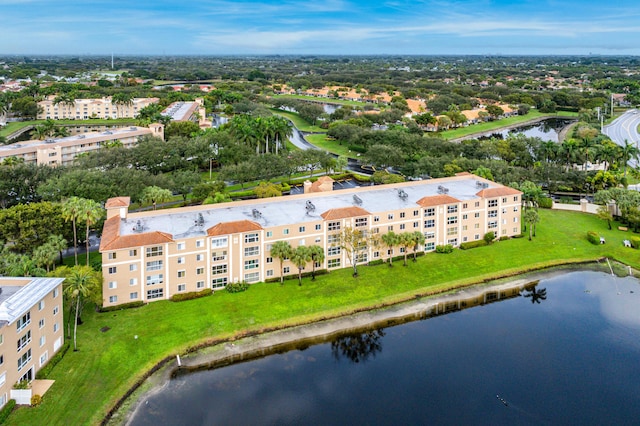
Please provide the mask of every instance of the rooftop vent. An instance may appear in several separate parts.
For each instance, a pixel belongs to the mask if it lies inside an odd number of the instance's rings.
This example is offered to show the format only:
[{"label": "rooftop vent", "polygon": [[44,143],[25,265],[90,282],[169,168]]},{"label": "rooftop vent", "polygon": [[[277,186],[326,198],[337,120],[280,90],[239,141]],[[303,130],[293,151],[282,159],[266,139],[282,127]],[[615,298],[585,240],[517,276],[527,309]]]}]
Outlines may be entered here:
[{"label": "rooftop vent", "polygon": [[84,139],[86,136],[83,134],[81,134],[76,137],[79,139]]},{"label": "rooftop vent", "polygon": [[133,231],[136,232],[142,232],[143,230],[143,226],[141,220],[137,220],[136,224],[133,228]]},{"label": "rooftop vent", "polygon": [[138,127],[132,126],[131,125],[130,130],[134,131],[138,129],[136,128]]},{"label": "rooftop vent", "polygon": [[361,198],[354,194],[353,197],[353,202],[357,205],[359,206],[362,205],[362,201],[363,202]]},{"label": "rooftop vent", "polygon": [[402,189],[399,189],[398,191],[398,195],[402,200],[406,200],[408,198],[408,194]]},{"label": "rooftop vent", "polygon": [[449,189],[441,185],[439,185],[438,188],[438,193],[441,194],[447,194],[449,193]]},{"label": "rooftop vent", "polygon": [[196,221],[195,220],[195,225],[199,227],[205,226],[204,225],[204,218],[202,214],[203,213],[198,213],[198,217]]},{"label": "rooftop vent", "polygon": [[308,201],[307,199],[305,208],[307,212],[308,213],[315,211],[315,206],[309,199]]},{"label": "rooftop vent", "polygon": [[45,143],[50,144],[55,142],[55,140],[53,139],[47,139],[46,138]]},{"label": "rooftop vent", "polygon": [[488,188],[489,186],[489,184],[485,182],[477,181],[476,182],[476,187],[479,188]]},{"label": "rooftop vent", "polygon": [[253,210],[252,208],[252,216],[257,219],[262,217],[262,213],[258,210],[254,208]]}]

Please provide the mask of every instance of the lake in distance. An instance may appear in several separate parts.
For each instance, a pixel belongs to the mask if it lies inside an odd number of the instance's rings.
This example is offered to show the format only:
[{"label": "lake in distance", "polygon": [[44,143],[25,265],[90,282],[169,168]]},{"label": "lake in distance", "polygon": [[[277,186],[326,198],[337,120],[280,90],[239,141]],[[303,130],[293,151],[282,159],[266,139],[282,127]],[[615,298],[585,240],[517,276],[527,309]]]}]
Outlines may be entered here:
[{"label": "lake in distance", "polygon": [[571,272],[540,281],[534,290],[524,291],[521,296],[400,325],[339,338],[335,341],[216,369],[180,375],[142,403],[129,424],[136,425],[404,425],[448,424],[513,425],[614,425],[637,424],[640,412],[640,281],[597,272]]}]

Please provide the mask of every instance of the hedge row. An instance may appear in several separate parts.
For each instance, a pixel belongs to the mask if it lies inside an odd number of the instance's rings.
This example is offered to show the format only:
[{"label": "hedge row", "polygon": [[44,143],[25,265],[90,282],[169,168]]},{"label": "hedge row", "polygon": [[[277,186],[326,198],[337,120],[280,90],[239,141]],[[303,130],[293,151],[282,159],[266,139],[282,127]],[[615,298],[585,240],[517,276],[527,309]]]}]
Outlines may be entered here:
[{"label": "hedge row", "polygon": [[635,236],[631,236],[633,237],[630,237],[630,242],[633,248],[638,249],[640,249],[640,237]]},{"label": "hedge row", "polygon": [[[289,275],[284,276],[284,281],[291,280],[297,280],[299,275],[295,274],[291,274]],[[318,269],[314,272],[316,276],[328,274],[329,272],[328,270],[324,269]],[[263,282],[268,283],[280,282],[280,277],[273,277],[275,278],[271,278],[264,280],[266,281]],[[302,278],[304,278],[312,276],[313,272],[311,270],[310,272],[306,272],[302,273]]]},{"label": "hedge row", "polygon": [[488,244],[488,242],[483,239],[484,240],[479,240],[461,243],[460,245],[460,249],[465,250],[480,247],[489,245]]},{"label": "hedge row", "polygon": [[445,245],[437,245],[436,248],[436,253],[439,253],[448,254],[453,252],[453,247],[451,244],[447,244]]},{"label": "hedge row", "polygon": [[6,420],[13,410],[16,404],[16,402],[14,399],[10,399],[0,411],[0,424],[3,424]]},{"label": "hedge row", "polygon": [[553,204],[553,199],[548,197],[541,197],[538,201],[538,206],[541,208],[551,209]]},{"label": "hedge row", "polygon": [[62,359],[70,347],[71,341],[66,341],[60,349],[49,361],[45,366],[36,373],[36,379],[46,379],[49,375],[53,369]]},{"label": "hedge row", "polygon": [[145,305],[143,301],[134,301],[136,302],[131,302],[115,306],[108,307],[104,307],[100,308],[100,312],[108,312],[125,309],[133,308],[137,308]]},{"label": "hedge row", "polygon": [[600,238],[598,234],[594,231],[588,231],[587,234],[587,238],[589,242],[595,245],[600,244]]},{"label": "hedge row", "polygon": [[237,293],[246,291],[249,287],[249,284],[243,281],[242,282],[230,283],[228,283],[225,287],[226,290],[230,293]]},{"label": "hedge row", "polygon": [[199,291],[183,293],[178,293],[171,296],[170,300],[174,302],[178,302],[200,298],[208,296],[212,294],[212,289],[209,288]]}]

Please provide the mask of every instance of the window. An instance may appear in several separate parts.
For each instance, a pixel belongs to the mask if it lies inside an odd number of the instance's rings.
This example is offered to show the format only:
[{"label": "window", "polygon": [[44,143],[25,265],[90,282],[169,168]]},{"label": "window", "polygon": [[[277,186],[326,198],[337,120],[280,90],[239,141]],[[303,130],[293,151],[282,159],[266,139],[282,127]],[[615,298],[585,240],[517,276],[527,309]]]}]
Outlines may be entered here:
[{"label": "window", "polygon": [[413,222],[413,228],[418,228],[419,226],[419,222]]},{"label": "window", "polygon": [[146,262],[146,270],[148,271],[152,271],[159,270],[163,268],[163,262],[162,260],[158,260],[156,261]]},{"label": "window", "polygon": [[503,203],[506,203],[508,201],[507,197],[503,197],[502,200]]},{"label": "window", "polygon": [[31,330],[28,330],[26,334],[19,339],[18,338],[17,345],[17,351],[19,352],[27,346],[31,341]]},{"label": "window", "polygon": [[488,229],[493,229],[497,228],[497,223],[498,225],[497,221],[489,221],[488,225]]},{"label": "window", "polygon": [[204,267],[200,267],[196,269],[196,275],[203,275],[205,271],[205,268]]},{"label": "window", "polygon": [[205,284],[205,281],[197,281],[196,286],[197,289],[201,289],[204,288]]},{"label": "window", "polygon": [[425,239],[435,239],[435,232],[427,232],[423,235],[425,235]]},{"label": "window", "polygon": [[387,227],[388,232],[390,232],[394,230],[394,229],[393,225],[391,225]]},{"label": "window", "polygon": [[288,267],[284,267],[283,270],[283,274],[291,273],[290,272],[290,267],[286,266]]},{"label": "window", "polygon": [[424,216],[428,217],[435,216],[435,208],[428,208],[424,210]]},{"label": "window", "polygon": [[117,282],[115,281],[110,281],[108,284],[108,288],[111,289],[116,289],[117,287]]},{"label": "window", "polygon": [[180,264],[184,264],[185,262],[185,257],[178,257],[177,259],[177,263]]},{"label": "window", "polygon": [[332,256],[339,255],[341,252],[341,248],[339,247],[331,247],[327,249],[327,256]]},{"label": "window", "polygon": [[458,206],[456,205],[450,205],[448,206],[447,207],[447,213],[451,214],[452,213],[457,213],[458,211]]},{"label": "window", "polygon": [[400,230],[404,230],[405,228],[405,224],[403,223],[404,224],[400,224]]},{"label": "window", "polygon": [[212,288],[220,288],[226,286],[228,279],[225,277],[221,278],[213,279],[212,282]]},{"label": "window", "polygon": [[458,217],[456,216],[449,216],[447,219],[447,224],[449,225],[453,224],[457,224],[458,222]]},{"label": "window", "polygon": [[112,252],[108,253],[108,258],[109,260],[113,260],[116,259],[116,254],[115,252]]},{"label": "window", "polygon": [[184,292],[186,289],[186,284],[179,284],[177,288],[178,290],[178,292]]},{"label": "window", "polygon": [[404,247],[400,247],[400,248],[399,252],[401,253],[405,253],[405,251],[406,251]]},{"label": "window", "polygon": [[248,260],[244,262],[244,269],[247,270],[255,269],[259,267],[259,261],[256,259],[252,259],[254,260]]},{"label": "window", "polygon": [[458,239],[456,238],[451,239],[447,240],[447,244],[449,244],[455,247],[456,246],[458,245]]},{"label": "window", "polygon": [[388,214],[388,220],[393,220],[394,216],[393,214]]},{"label": "window", "polygon": [[368,218],[364,217],[366,218],[356,218],[355,221],[355,227],[366,227],[368,223]]},{"label": "window", "polygon": [[289,233],[289,229],[287,228],[286,227],[283,231],[283,235],[288,235]]},{"label": "window", "polygon": [[373,221],[375,222],[379,222],[380,218],[379,216],[374,216]]},{"label": "window", "polygon": [[413,216],[416,217],[419,215],[419,210],[414,210],[413,212]]},{"label": "window", "polygon": [[17,362],[18,370],[19,371],[31,361],[31,349],[28,350],[28,351],[19,358]]},{"label": "window", "polygon": [[132,272],[137,270],[137,264],[130,264],[129,266],[129,270]]},{"label": "window", "polygon": [[245,282],[249,283],[258,282],[259,280],[259,272],[254,272],[252,273],[248,273],[244,275],[244,278]]},{"label": "window", "polygon": [[204,254],[197,254],[196,257],[196,261],[200,261],[204,260]]},{"label": "window", "polygon": [[468,219],[468,215],[467,214],[463,214],[462,218],[463,220],[467,220]]},{"label": "window", "polygon": [[48,358],[48,351],[45,351],[40,357],[39,362],[40,360],[40,367],[42,367],[46,362]]},{"label": "window", "polygon": [[227,252],[225,249],[224,251],[220,251],[212,252],[212,261],[216,262],[217,261],[222,261],[226,260],[227,256]]},{"label": "window", "polygon": [[513,200],[514,202],[518,202],[519,198],[518,196],[514,196]]},{"label": "window", "polygon": [[273,263],[273,258],[271,257],[267,257],[265,261],[265,262],[269,264],[269,263]]},{"label": "window", "polygon": [[332,259],[328,260],[328,268],[336,268],[341,266],[341,259],[337,258],[338,259]]},{"label": "window", "polygon": [[38,324],[40,329],[42,329],[44,327],[45,323],[45,319],[43,318],[39,320],[39,324]]},{"label": "window", "polygon": [[447,235],[451,236],[452,235],[457,235],[458,231],[458,228],[456,227],[452,227],[447,229]]},{"label": "window", "polygon": [[493,218],[497,217],[498,213],[498,210],[489,210],[488,212],[488,216],[489,218]]},{"label": "window", "polygon": [[227,264],[223,264],[221,265],[216,265],[212,267],[212,275],[225,274],[227,273]]},{"label": "window", "polygon": [[138,298],[138,292],[131,292],[130,295],[130,300],[137,300]]},{"label": "window", "polygon": [[266,272],[266,276],[269,277],[275,276],[274,275],[274,271],[272,270],[267,270]]},{"label": "window", "polygon": [[425,228],[431,228],[435,226],[435,220],[433,219],[428,219],[430,220],[426,220],[424,223]]},{"label": "window", "polygon": [[357,254],[356,259],[356,261],[360,263],[367,262],[368,260],[368,255],[365,251],[365,253],[361,253]]},{"label": "window", "polygon": [[56,298],[58,296],[59,292],[58,288],[57,288],[53,290],[53,297]]},{"label": "window", "polygon": [[108,270],[108,274],[113,274],[117,273],[117,267],[109,267]]},{"label": "window", "polygon": [[329,244],[333,244],[338,243],[339,239],[339,235],[335,234],[333,235],[328,235],[327,238],[327,243]]},{"label": "window", "polygon": [[305,232],[305,228],[306,230],[305,226],[300,226],[299,228],[299,232],[301,233]]},{"label": "window", "polygon": [[328,231],[340,230],[340,222],[329,222],[327,226]]},{"label": "window", "polygon": [[153,257],[162,256],[163,254],[163,247],[161,246],[153,246],[155,247],[150,247],[146,248],[146,257]]},{"label": "window", "polygon": [[478,223],[474,224],[474,229],[479,229],[480,225],[481,224]]},{"label": "window", "polygon": [[146,279],[146,285],[154,285],[161,284],[164,282],[163,278],[163,274],[157,274],[155,275],[147,276]]},{"label": "window", "polygon": [[480,202],[478,200],[477,202],[476,200],[475,205],[476,208],[480,206]]},{"label": "window", "polygon": [[228,243],[228,237],[221,237],[219,238],[212,238],[211,241],[211,247],[214,248],[223,247],[227,247]]},{"label": "window", "polygon": [[147,292],[147,299],[151,300],[152,299],[162,298],[163,296],[163,289],[161,288],[157,288],[159,289],[155,289],[149,290]]},{"label": "window", "polygon": [[185,246],[185,242],[180,242],[178,243],[177,244],[177,250],[184,250],[186,245]]},{"label": "window", "polygon": [[137,278],[131,278],[129,281],[129,285],[132,286],[137,285]]},{"label": "window", "polygon": [[488,201],[488,207],[497,207],[498,203],[498,201],[497,199],[493,199]]},{"label": "window", "polygon": [[480,239],[480,235],[479,234],[475,234],[474,236],[474,240],[478,240]]},{"label": "window", "polygon": [[400,212],[400,218],[405,218],[405,212]]},{"label": "window", "polygon": [[40,311],[45,307],[45,303],[44,300],[42,300],[38,302],[38,310]]},{"label": "window", "polygon": [[463,225],[462,227],[462,231],[467,231],[468,229],[467,225]]},{"label": "window", "polygon": [[477,213],[474,213],[474,218],[478,218],[480,217],[480,213],[479,212],[475,212]]},{"label": "window", "polygon": [[129,255],[130,257],[134,257],[137,256],[137,249],[131,249],[133,250],[129,250]]},{"label": "window", "polygon": [[462,207],[463,209],[467,209],[468,207],[468,203],[463,203]]},{"label": "window", "polygon": [[54,323],[54,325],[53,330],[55,334],[59,329],[59,323],[55,322],[57,323]]},{"label": "window", "polygon": [[56,305],[53,310],[53,314],[54,316],[58,314],[59,310],[59,306]]},{"label": "window", "polygon": [[259,238],[258,233],[252,233],[250,234],[245,234],[244,240],[245,244],[250,243],[254,243],[259,241]]},{"label": "window", "polygon": [[266,233],[266,237],[272,237],[273,233],[272,231],[267,231]]},{"label": "window", "polygon": [[22,316],[17,322],[16,324],[18,333],[30,324],[30,312],[28,312]]},{"label": "window", "polygon": [[514,223],[517,223],[518,221],[518,217],[514,217],[513,220]]},{"label": "window", "polygon": [[425,251],[430,251],[435,249],[435,243],[433,242],[428,242],[426,243],[425,244]]},{"label": "window", "polygon": [[518,212],[518,206],[514,206],[513,208],[513,212]]},{"label": "window", "polygon": [[299,243],[298,245],[300,246],[304,246],[305,244],[305,239],[301,239],[300,238]]},{"label": "window", "polygon": [[502,208],[502,214],[506,214],[507,213],[507,209],[506,208]]},{"label": "window", "polygon": [[513,228],[513,233],[516,234],[518,233],[518,228]]},{"label": "window", "polygon": [[316,224],[315,226],[315,230],[319,231],[320,230],[322,229],[322,225],[320,224]]},{"label": "window", "polygon": [[177,272],[177,277],[180,278],[184,278],[186,276],[186,272],[185,270],[181,270]]},{"label": "window", "polygon": [[197,248],[201,248],[204,247],[204,240],[197,240],[196,242],[196,246]]},{"label": "window", "polygon": [[246,257],[251,256],[255,256],[259,255],[259,246],[254,246],[252,247],[246,247],[244,250],[244,256]]}]

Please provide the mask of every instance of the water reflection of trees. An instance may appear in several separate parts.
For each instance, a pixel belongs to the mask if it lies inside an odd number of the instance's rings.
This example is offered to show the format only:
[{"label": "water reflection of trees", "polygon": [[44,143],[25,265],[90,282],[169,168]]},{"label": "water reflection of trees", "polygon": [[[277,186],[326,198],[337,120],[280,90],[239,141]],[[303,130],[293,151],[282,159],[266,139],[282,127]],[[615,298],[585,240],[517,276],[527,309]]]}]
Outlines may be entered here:
[{"label": "water reflection of trees", "polygon": [[536,289],[537,283],[529,287],[525,287],[523,291],[523,296],[531,299],[531,304],[539,304],[546,299],[546,288]]},{"label": "water reflection of trees", "polygon": [[372,358],[378,353],[380,353],[382,349],[381,339],[385,334],[383,329],[378,329],[356,334],[343,336],[338,338],[331,342],[331,350],[335,359],[339,360],[345,358],[355,363],[363,363]]}]

